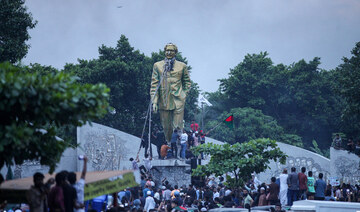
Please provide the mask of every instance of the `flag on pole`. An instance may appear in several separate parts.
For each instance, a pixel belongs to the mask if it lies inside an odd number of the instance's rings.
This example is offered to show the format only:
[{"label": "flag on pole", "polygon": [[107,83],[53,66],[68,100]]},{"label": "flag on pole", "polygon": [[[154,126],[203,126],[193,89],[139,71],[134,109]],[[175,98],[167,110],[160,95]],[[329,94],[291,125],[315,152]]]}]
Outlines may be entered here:
[{"label": "flag on pole", "polygon": [[234,119],[233,115],[231,115],[225,119],[224,122],[230,129],[233,129],[234,127]]}]

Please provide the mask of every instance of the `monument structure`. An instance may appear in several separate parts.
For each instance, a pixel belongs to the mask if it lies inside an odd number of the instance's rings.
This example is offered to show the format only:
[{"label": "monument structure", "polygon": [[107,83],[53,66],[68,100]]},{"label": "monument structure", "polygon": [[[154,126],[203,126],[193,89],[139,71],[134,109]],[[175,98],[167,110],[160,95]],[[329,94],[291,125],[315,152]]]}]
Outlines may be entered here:
[{"label": "monument structure", "polygon": [[177,128],[183,129],[184,125],[183,121],[185,102],[187,94],[190,89],[191,83],[186,64],[175,59],[178,50],[175,44],[169,43],[164,47],[165,55],[165,59],[154,64],[152,74],[150,94],[152,102],[152,106],[155,113],[159,110],[161,123],[164,131],[166,141],[170,141],[173,130]]},{"label": "monument structure", "polygon": [[[77,158],[78,155],[86,154],[89,158],[88,165],[88,171],[119,170],[127,170],[132,168],[132,164],[129,160],[130,157],[135,157],[141,142],[139,138],[121,131],[102,125],[93,122],[92,125],[87,124],[77,128],[77,137],[78,149],[68,149],[64,152],[60,162],[55,172],[63,170],[74,171],[81,171],[81,163]],[[280,149],[288,156],[286,164],[282,164],[272,161],[269,165],[270,168],[258,175],[258,179],[264,182],[269,183],[272,176],[278,177],[284,168],[296,167],[297,170],[304,166],[309,171],[313,171],[314,176],[318,176],[320,172],[324,174],[324,178],[326,182],[332,177],[340,178],[339,180],[346,183],[357,184],[360,178],[359,157],[354,154],[344,150],[338,150],[331,148],[329,159],[310,151],[291,145],[277,142]],[[154,179],[161,181],[165,176],[172,185],[189,185],[191,177],[188,173],[191,167],[183,161],[171,159],[169,160],[153,160],[151,164],[159,169],[160,173],[153,171]],[[37,161],[27,161],[22,165],[11,166],[14,173],[14,178],[19,178],[30,177],[36,172],[48,173],[49,169],[47,166],[43,166]],[[207,138],[206,143],[222,144],[224,143],[211,138]],[[140,150],[140,163],[143,163],[144,148]],[[210,158],[207,154],[204,159],[201,164],[207,164]],[[7,172],[7,167],[3,167],[1,173],[5,176]]]}]

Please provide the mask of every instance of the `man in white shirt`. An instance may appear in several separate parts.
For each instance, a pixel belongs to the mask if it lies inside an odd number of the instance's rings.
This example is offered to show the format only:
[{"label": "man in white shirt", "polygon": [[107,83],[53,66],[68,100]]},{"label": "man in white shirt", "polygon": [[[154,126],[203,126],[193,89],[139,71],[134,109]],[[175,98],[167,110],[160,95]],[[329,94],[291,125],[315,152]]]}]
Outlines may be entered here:
[{"label": "man in white shirt", "polygon": [[[149,172],[153,169],[160,173],[160,172],[157,168],[152,166],[151,162],[152,158],[152,157],[148,155],[150,154],[145,153],[145,158],[143,160],[144,165],[139,166],[140,173],[143,175],[147,175],[151,173]],[[136,159],[136,162],[140,162],[139,158],[139,154]]]},{"label": "man in white shirt", "polygon": [[280,179],[280,188],[279,197],[281,205],[283,206],[287,205],[288,193],[288,186],[287,182],[288,174],[286,167],[280,175],[279,177]]},{"label": "man in white shirt", "polygon": [[73,172],[69,173],[68,178],[68,180],[73,187],[75,188],[77,195],[77,201],[76,199],[77,204],[76,204],[77,206],[75,210],[77,212],[83,212],[85,211],[83,207],[84,207],[84,194],[85,178],[87,171],[87,164],[88,158],[85,156],[82,157],[78,159],[83,160],[83,168],[80,179],[76,182],[76,174]]},{"label": "man in white shirt", "polygon": [[155,206],[156,204],[154,199],[151,195],[151,191],[147,191],[147,196],[145,202],[144,211],[145,211],[149,212],[151,209],[155,209]]},{"label": "man in white shirt", "polygon": [[181,148],[180,157],[183,159],[185,159],[185,155],[187,147],[188,136],[185,130],[184,130],[180,138],[181,144]]}]

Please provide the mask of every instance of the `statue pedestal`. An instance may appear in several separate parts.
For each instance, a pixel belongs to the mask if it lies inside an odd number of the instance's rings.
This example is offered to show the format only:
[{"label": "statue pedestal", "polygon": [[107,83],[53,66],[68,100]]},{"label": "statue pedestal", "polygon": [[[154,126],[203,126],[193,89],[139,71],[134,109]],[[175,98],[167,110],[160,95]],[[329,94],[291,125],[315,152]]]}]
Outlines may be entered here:
[{"label": "statue pedestal", "polygon": [[157,168],[160,172],[155,171],[157,170],[152,169],[151,173],[153,177],[153,179],[156,184],[157,185],[161,185],[161,181],[165,178],[173,186],[178,185],[179,187],[184,185],[187,186],[192,183],[191,182],[191,174],[187,174],[190,170],[190,165],[185,163],[185,160],[175,159],[164,159],[166,160],[153,159],[152,162],[152,166]]}]

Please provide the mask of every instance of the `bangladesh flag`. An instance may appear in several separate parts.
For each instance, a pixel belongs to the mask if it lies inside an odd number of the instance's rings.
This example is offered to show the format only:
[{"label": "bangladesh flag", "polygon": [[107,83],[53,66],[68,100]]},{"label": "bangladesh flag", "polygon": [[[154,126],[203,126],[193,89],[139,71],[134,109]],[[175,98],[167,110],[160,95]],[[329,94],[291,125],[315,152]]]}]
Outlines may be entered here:
[{"label": "bangladesh flag", "polygon": [[234,119],[233,115],[231,115],[225,119],[224,122],[230,129],[233,129],[234,127]]}]

